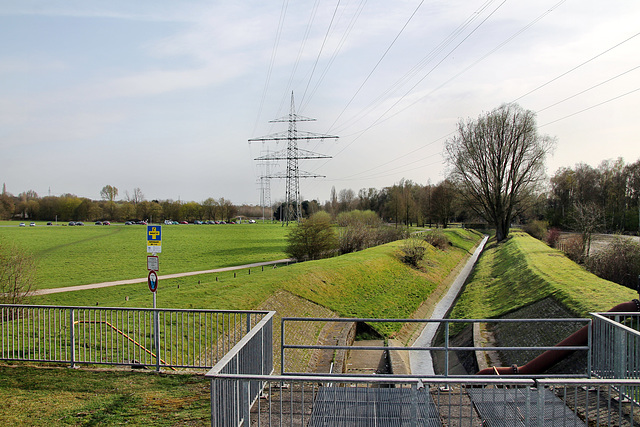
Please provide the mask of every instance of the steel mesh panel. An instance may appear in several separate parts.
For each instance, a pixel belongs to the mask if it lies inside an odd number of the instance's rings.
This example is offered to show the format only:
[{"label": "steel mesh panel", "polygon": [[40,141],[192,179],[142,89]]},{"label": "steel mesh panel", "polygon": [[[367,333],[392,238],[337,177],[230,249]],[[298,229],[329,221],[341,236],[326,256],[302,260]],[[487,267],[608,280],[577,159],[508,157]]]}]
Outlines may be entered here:
[{"label": "steel mesh panel", "polygon": [[423,388],[416,391],[409,388],[321,387],[314,403],[309,425],[314,427],[323,426],[406,426],[413,425],[417,414],[417,426],[439,427],[442,425],[436,407],[427,389]]},{"label": "steel mesh panel", "polygon": [[[494,427],[521,426],[537,426],[539,409],[538,404],[538,389],[524,388],[483,388],[471,388],[467,390],[477,410],[485,425]],[[547,389],[542,389],[544,401],[543,409],[544,426],[586,426],[567,406],[564,402]]]}]

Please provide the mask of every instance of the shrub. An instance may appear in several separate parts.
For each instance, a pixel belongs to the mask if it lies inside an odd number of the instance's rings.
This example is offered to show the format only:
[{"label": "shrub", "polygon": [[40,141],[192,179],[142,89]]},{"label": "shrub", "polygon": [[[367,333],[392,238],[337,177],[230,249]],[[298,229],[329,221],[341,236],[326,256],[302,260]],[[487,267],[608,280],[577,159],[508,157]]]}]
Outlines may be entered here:
[{"label": "shrub", "polygon": [[546,242],[549,246],[553,248],[557,248],[561,232],[559,228],[553,227],[547,232],[546,241]]},{"label": "shrub", "polygon": [[377,228],[374,238],[374,245],[371,246],[379,245],[399,240],[404,239],[408,237],[408,231],[403,228],[398,228],[390,226],[384,226],[384,225]]},{"label": "shrub", "polygon": [[529,234],[533,237],[539,240],[544,240],[547,234],[548,222],[539,220],[535,220],[528,223],[523,226],[523,230]]},{"label": "shrub", "polygon": [[331,218],[328,213],[321,211],[300,223],[292,229],[287,237],[288,243],[285,251],[290,257],[299,261],[319,259],[333,255],[337,247],[337,239],[331,224]]},{"label": "shrub", "polygon": [[585,246],[583,237],[580,235],[574,235],[569,237],[562,242],[561,249],[567,256],[569,258],[575,262],[580,263],[583,261],[584,252]]},{"label": "shrub", "polygon": [[401,259],[404,263],[413,267],[417,267],[419,262],[423,260],[425,255],[426,249],[424,245],[424,240],[416,238],[410,238],[406,239],[401,249],[402,253],[401,255]]},{"label": "shrub", "polygon": [[600,277],[614,282],[632,289],[636,289],[639,273],[640,275],[640,244],[629,239],[617,237],[614,241],[588,259],[587,266],[589,270]]},{"label": "shrub", "polygon": [[361,225],[371,227],[376,227],[381,226],[382,222],[378,215],[374,212],[370,210],[365,211],[357,210],[347,212],[343,212],[338,215],[336,220],[338,225],[342,227],[346,227],[354,225]]},{"label": "shrub", "polygon": [[445,235],[443,231],[437,229],[426,232],[422,234],[422,238],[428,243],[434,247],[441,250],[446,250],[450,243],[448,239]]},{"label": "shrub", "polygon": [[358,224],[354,224],[343,228],[340,233],[339,240],[339,249],[342,254],[359,251],[371,246],[371,244],[375,230],[369,228]]},{"label": "shrub", "polygon": [[339,249],[342,254],[353,252],[404,238],[406,234],[404,230],[400,230],[385,226],[375,212],[369,210],[365,211],[354,210],[349,212],[344,212],[338,215],[337,221],[341,228],[339,236]]}]

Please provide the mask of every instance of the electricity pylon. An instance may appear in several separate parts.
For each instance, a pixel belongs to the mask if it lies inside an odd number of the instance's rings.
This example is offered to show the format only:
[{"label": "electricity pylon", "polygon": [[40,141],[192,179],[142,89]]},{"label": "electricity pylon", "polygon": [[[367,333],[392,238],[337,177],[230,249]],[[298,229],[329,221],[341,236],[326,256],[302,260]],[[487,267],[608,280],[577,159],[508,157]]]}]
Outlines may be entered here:
[{"label": "electricity pylon", "polygon": [[[270,180],[272,162],[268,161],[261,162],[262,169],[262,174],[260,177],[260,189],[261,199],[260,201],[262,209],[262,221],[265,222],[265,209],[269,214],[270,221],[273,220],[273,214],[271,202],[271,187]],[[268,149],[266,152],[267,156],[270,155],[270,151]]]},{"label": "electricity pylon", "polygon": [[329,139],[337,139],[338,136],[319,134],[297,130],[297,122],[306,121],[316,121],[313,119],[295,114],[294,96],[292,91],[291,98],[290,113],[286,116],[270,121],[270,123],[284,122],[288,123],[288,131],[250,139],[249,142],[287,141],[287,148],[279,152],[256,158],[255,160],[287,160],[286,175],[275,174],[264,178],[286,178],[286,203],[283,221],[283,225],[287,225],[293,221],[298,222],[302,219],[299,182],[300,178],[316,178],[325,176],[313,174],[299,170],[298,162],[302,159],[319,159],[332,157],[298,148],[298,140],[307,141]]}]

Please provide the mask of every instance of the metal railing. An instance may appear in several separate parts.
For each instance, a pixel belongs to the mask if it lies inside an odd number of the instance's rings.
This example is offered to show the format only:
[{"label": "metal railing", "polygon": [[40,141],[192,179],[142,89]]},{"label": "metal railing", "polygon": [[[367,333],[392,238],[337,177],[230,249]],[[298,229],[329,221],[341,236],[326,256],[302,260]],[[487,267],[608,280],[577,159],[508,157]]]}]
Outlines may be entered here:
[{"label": "metal railing", "polygon": [[63,363],[73,366],[77,364],[135,365],[155,367],[156,371],[162,368],[190,368],[209,369],[235,346],[268,312],[264,311],[241,311],[116,308],[16,305],[0,305],[0,360]]},{"label": "metal railing", "polygon": [[[519,352],[532,352],[578,350],[586,351],[584,367],[586,371],[576,374],[559,374],[558,377],[589,377],[591,354],[591,333],[587,336],[587,345],[555,347],[556,342],[544,343],[547,345],[519,346],[453,346],[450,341],[450,332],[453,324],[457,327],[478,323],[491,324],[527,323],[554,324],[572,324],[591,325],[591,319],[585,318],[531,319],[382,319],[360,318],[305,318],[283,317],[281,325],[281,333],[282,339],[281,346],[282,374],[304,374],[300,372],[285,372],[287,351],[300,350],[345,351],[357,349],[359,351],[399,351],[417,354],[428,352],[441,352],[444,360],[444,372],[437,376],[456,377],[449,372],[449,364],[450,352],[461,351],[482,351]],[[286,324],[291,322],[317,322],[354,324],[359,322],[372,323],[400,323],[404,324],[415,323],[421,323],[429,325],[438,324],[442,331],[442,345],[403,347],[378,346],[356,347],[348,345],[303,345],[287,343]],[[527,378],[537,377],[535,375],[527,375]],[[545,375],[536,375],[541,378]]]},{"label": "metal railing", "polygon": [[[612,379],[640,379],[640,313],[623,313],[607,312],[607,313],[594,313],[593,332],[593,375],[599,378]],[[640,387],[620,389],[620,393],[640,405]]]},{"label": "metal railing", "polygon": [[[263,317],[233,349],[208,372],[207,376],[238,374],[242,375],[267,376],[273,372],[273,317],[276,312],[270,312]],[[212,425],[241,425],[243,420],[249,420],[249,409],[258,398],[263,388],[263,382],[259,380],[249,380],[238,382],[211,381],[211,413]]]},{"label": "metal railing", "polygon": [[210,374],[212,386],[212,402],[224,398],[218,394],[245,389],[248,383],[259,382],[262,391],[259,399],[249,405],[247,400],[236,399],[232,402],[236,411],[243,414],[241,418],[218,417],[212,411],[212,427],[239,426],[352,426],[387,425],[410,426],[518,426],[640,426],[640,411],[637,406],[621,398],[617,390],[622,386],[633,387],[640,385],[640,380],[519,379],[500,377],[434,378],[422,379],[406,377],[349,377],[323,376]]}]

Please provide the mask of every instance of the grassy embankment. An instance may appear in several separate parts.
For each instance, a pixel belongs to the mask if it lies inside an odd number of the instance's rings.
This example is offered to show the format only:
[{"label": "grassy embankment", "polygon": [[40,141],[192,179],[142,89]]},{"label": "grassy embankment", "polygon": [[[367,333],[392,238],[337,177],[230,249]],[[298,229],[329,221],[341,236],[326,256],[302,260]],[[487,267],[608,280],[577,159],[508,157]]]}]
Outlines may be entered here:
[{"label": "grassy embankment", "polygon": [[606,311],[618,304],[638,297],[637,293],[630,289],[599,278],[568,259],[560,251],[553,249],[523,232],[513,232],[508,240],[500,244],[489,243],[474,270],[451,315],[452,318],[495,318],[548,297],[554,298],[575,316],[585,317],[591,312]]}]

